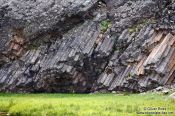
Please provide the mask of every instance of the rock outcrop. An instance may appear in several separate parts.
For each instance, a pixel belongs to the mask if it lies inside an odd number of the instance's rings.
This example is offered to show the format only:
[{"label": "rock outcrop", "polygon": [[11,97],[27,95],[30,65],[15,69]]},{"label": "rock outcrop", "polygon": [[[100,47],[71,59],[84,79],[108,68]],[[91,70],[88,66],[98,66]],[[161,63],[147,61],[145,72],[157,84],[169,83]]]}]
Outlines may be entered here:
[{"label": "rock outcrop", "polygon": [[175,99],[175,93],[174,93],[169,96],[169,97],[173,99]]},{"label": "rock outcrop", "polygon": [[[175,55],[174,57],[175,49],[174,44],[175,40],[175,36],[172,34],[168,32],[158,30],[154,30],[150,25],[143,27],[142,29],[136,37],[134,41],[127,48],[122,54],[119,53],[120,49],[114,53],[106,69],[106,72],[102,73],[102,74],[98,80],[98,82],[107,87],[109,87],[109,90],[118,89],[121,87],[124,88],[128,89],[132,89],[135,91],[143,91],[162,85],[171,84],[173,81],[175,76],[174,73],[174,63]],[[127,30],[125,30],[121,36],[118,38],[132,38],[130,34],[129,34]],[[111,70],[110,74],[107,70]]]},{"label": "rock outcrop", "polygon": [[164,1],[150,0],[90,0],[62,0],[58,1],[52,0],[37,0],[33,1],[27,0],[1,0],[0,7],[0,91],[7,92],[71,92],[82,93],[100,91],[126,91],[141,92],[156,88],[161,85],[171,85],[175,83],[175,65],[174,61],[175,57],[175,40],[173,10],[175,5],[173,0]]}]

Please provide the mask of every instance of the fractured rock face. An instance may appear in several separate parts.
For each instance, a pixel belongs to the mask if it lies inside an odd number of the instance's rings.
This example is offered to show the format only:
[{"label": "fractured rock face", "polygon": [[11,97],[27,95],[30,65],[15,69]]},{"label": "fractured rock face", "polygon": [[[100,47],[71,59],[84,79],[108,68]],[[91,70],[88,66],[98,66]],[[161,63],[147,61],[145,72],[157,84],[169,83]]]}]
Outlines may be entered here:
[{"label": "fractured rock face", "polygon": [[[162,85],[170,85],[174,83],[175,71],[174,61],[175,57],[175,50],[174,46],[175,38],[173,26],[166,27],[171,24],[174,25],[173,18],[173,2],[168,1],[146,0],[104,0],[100,1],[96,0],[37,0],[33,1],[29,0],[4,0],[0,2],[0,87],[0,91],[9,92],[74,92],[81,93],[99,91],[131,91],[140,92],[150,90]],[[165,12],[171,12],[168,14]]]},{"label": "fractured rock face", "polygon": [[[99,28],[98,23],[91,21],[86,21],[84,24],[72,30],[65,34],[61,40],[59,39],[55,42],[48,46],[42,46],[35,50],[30,50],[25,54],[18,60],[12,63],[7,64],[0,70],[1,76],[1,90],[4,91],[8,89],[10,91],[32,91],[30,92],[36,91],[41,92],[39,91],[46,92],[74,92],[72,91],[80,92],[84,92],[89,91],[92,85],[95,80],[96,76],[98,76],[98,70],[103,70],[103,67],[97,65],[102,64],[105,57],[99,58],[93,57],[93,52],[95,49],[95,43],[98,36],[100,32]],[[113,39],[108,39],[109,43],[114,42]],[[98,62],[94,62],[97,58]]]},{"label": "fractured rock face", "polygon": [[[51,92],[70,92],[75,91],[76,88],[69,88],[69,84],[74,85],[78,84],[81,86],[77,86],[79,92],[83,92],[87,90],[88,86],[86,82],[87,78],[83,77],[80,71],[82,71],[83,61],[86,57],[90,57],[94,48],[94,43],[98,35],[99,31],[98,22],[86,21],[82,26],[78,25],[84,23],[84,18],[91,19],[89,15],[93,16],[96,11],[91,13],[91,9],[94,10],[97,6],[97,0],[44,0],[40,0],[30,1],[26,0],[22,1],[16,0],[2,0],[0,6],[0,36],[1,34],[0,43],[0,55],[1,53],[0,61],[1,67],[0,81],[1,91],[13,91],[32,92],[36,91]],[[9,59],[17,59],[14,61],[9,62]],[[96,20],[102,15],[98,12],[98,16]],[[72,29],[73,27],[74,29],[66,34],[66,32]],[[64,88],[65,85],[67,90],[60,88],[60,87]],[[80,67],[79,70],[75,68],[76,67]]]},{"label": "fractured rock face", "polygon": [[23,52],[25,44],[25,38],[23,34],[23,30],[19,29],[18,31],[14,33],[13,38],[13,40],[12,38],[8,46],[9,48],[9,49],[6,55],[7,55],[12,59],[14,59],[16,56],[16,58],[21,56]]},{"label": "fractured rock face", "polygon": [[[106,86],[110,90],[124,88],[133,90],[138,91],[144,91],[155,86],[169,84],[173,83],[174,77],[175,77],[174,73],[175,69],[174,67],[174,63],[175,55],[174,57],[175,49],[174,43],[175,41],[175,36],[172,34],[165,31],[157,31],[153,29],[149,26],[142,29],[134,42],[126,49],[124,53],[119,56],[115,56],[119,54],[116,52],[111,59],[106,70],[109,70],[109,67],[112,71],[109,73],[106,72],[102,74],[98,80],[98,83],[100,83]],[[141,44],[142,47],[135,49],[134,48],[139,45],[137,44]],[[122,38],[127,38],[125,36],[131,36],[127,34],[126,35]]]},{"label": "fractured rock face", "polygon": [[119,32],[121,34],[122,31],[127,28],[138,22],[140,20],[144,20],[142,19],[154,17],[155,13],[158,9],[157,3],[155,1],[151,0],[145,0],[147,1],[139,0],[110,0],[106,2],[109,10],[109,17],[113,19],[115,23],[113,27],[114,29],[115,27],[115,31]]},{"label": "fractured rock face", "polygon": [[[8,41],[12,35],[11,31],[12,32],[14,28],[23,28],[26,39],[31,39],[36,37],[42,35],[42,34],[52,30],[56,31],[57,30],[59,34],[61,32],[59,31],[64,31],[65,26],[69,26],[69,28],[73,27],[70,25],[73,25],[77,23],[77,21],[70,21],[76,17],[82,17],[78,19],[78,23],[88,11],[92,7],[97,3],[97,0],[45,0],[37,0],[33,1],[29,0],[3,0],[1,4],[0,5],[0,20],[1,18],[0,26],[0,31],[1,39],[0,50],[4,50],[5,45]],[[65,23],[67,19],[68,20],[73,24],[66,25],[66,23],[64,26],[64,21]]]}]

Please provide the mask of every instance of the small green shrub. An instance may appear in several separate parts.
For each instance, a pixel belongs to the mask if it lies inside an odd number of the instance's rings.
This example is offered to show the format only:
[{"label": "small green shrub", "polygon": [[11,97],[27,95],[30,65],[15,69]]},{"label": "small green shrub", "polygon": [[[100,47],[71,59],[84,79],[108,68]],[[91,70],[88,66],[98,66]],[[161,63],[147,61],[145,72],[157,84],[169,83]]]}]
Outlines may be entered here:
[{"label": "small green shrub", "polygon": [[156,21],[154,18],[149,18],[151,19],[144,18],[146,19],[143,19],[139,21],[131,27],[129,28],[129,32],[132,33],[137,32],[142,29],[145,25],[149,23],[153,24],[157,22]]},{"label": "small green shrub", "polygon": [[111,27],[112,24],[110,20],[105,20],[101,22],[100,25],[101,32],[103,33],[107,31],[109,27]]},{"label": "small green shrub", "polygon": [[27,45],[27,50],[37,50],[41,45],[41,43],[35,42],[32,43]]}]

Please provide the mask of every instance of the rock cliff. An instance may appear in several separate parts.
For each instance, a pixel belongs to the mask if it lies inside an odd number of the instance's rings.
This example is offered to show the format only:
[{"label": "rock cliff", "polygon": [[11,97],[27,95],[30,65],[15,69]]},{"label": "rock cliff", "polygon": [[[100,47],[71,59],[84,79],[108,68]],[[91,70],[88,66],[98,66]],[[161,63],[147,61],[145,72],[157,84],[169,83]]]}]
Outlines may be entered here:
[{"label": "rock cliff", "polygon": [[5,92],[67,92],[86,93],[98,91],[108,92],[109,91],[122,91],[143,92],[157,87],[161,85],[167,85],[171,86],[175,84],[175,24],[175,4],[174,0],[88,0],[1,0],[0,3],[0,91]]}]

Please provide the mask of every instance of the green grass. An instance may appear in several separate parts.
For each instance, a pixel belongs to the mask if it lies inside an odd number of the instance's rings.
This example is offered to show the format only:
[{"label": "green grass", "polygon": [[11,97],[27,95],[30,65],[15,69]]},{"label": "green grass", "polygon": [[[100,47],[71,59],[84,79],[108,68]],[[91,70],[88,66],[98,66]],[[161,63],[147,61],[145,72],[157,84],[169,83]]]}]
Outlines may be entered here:
[{"label": "green grass", "polygon": [[148,19],[146,18],[141,20],[136,23],[131,27],[129,29],[130,34],[131,33],[138,32],[147,24],[154,24],[158,21],[153,17]]},{"label": "green grass", "polygon": [[[144,107],[163,107],[167,108],[166,112],[174,111],[175,113],[175,100],[169,99],[166,96],[154,94],[148,94],[144,95],[136,94],[127,95],[107,94],[5,94],[1,93],[0,96],[0,112],[5,112],[15,116],[27,116],[25,115],[32,116],[137,116],[136,112],[140,111],[144,111]],[[143,115],[146,116],[152,116],[150,115]]]},{"label": "green grass", "polygon": [[104,33],[108,30],[109,26],[110,28],[112,24],[110,20],[106,19],[108,20],[103,20],[100,24],[100,29],[102,33]]}]

